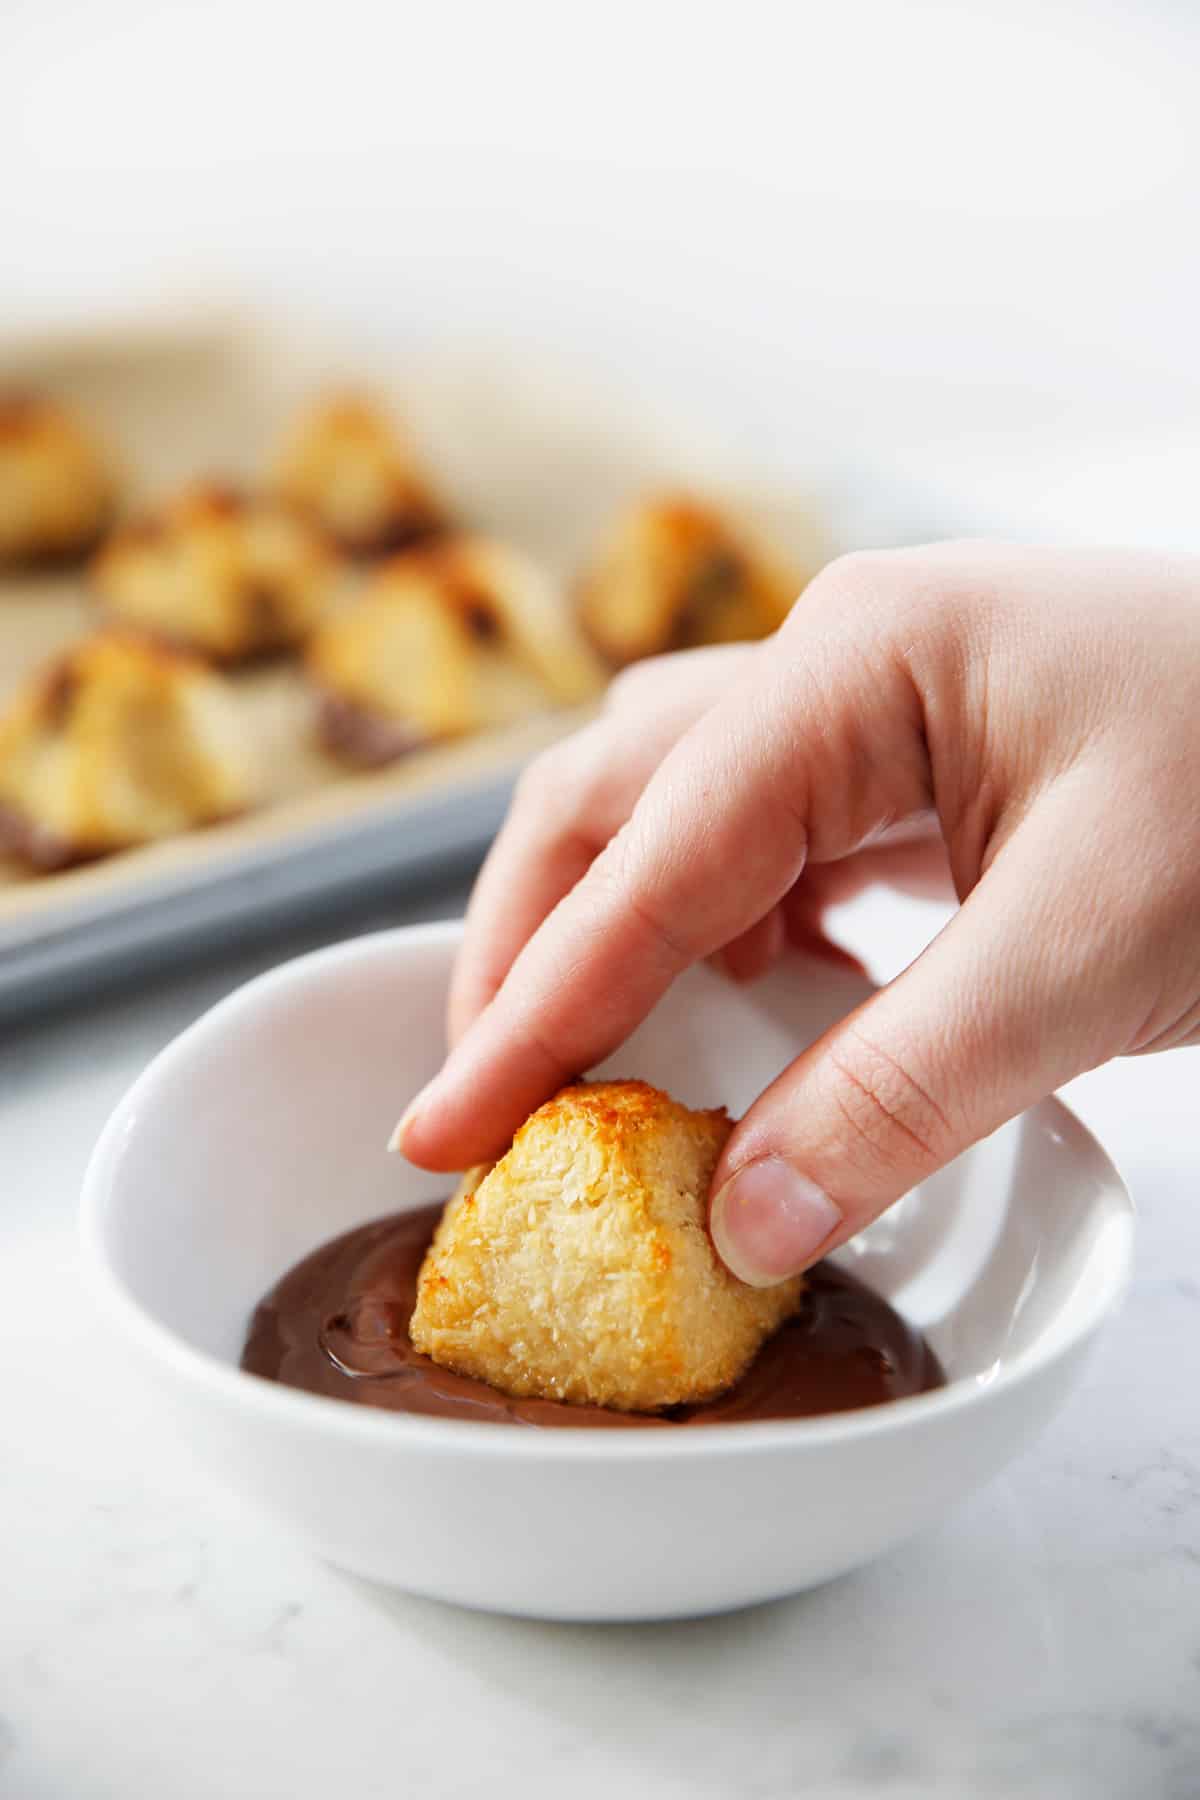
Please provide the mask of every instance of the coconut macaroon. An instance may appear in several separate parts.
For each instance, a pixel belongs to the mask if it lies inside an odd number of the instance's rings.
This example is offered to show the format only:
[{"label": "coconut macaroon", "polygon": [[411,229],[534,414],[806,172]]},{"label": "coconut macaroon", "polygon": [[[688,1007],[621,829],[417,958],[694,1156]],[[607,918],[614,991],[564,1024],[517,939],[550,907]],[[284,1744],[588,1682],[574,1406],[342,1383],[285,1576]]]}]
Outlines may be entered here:
[{"label": "coconut macaroon", "polygon": [[670,650],[760,638],[780,625],[812,570],[802,575],[779,564],[718,508],[682,495],[645,500],[619,519],[578,589],[579,617],[588,636],[605,658],[617,666]]},{"label": "coconut macaroon", "polygon": [[114,471],[106,455],[69,411],[43,397],[24,394],[0,394],[0,564],[20,564],[74,557],[89,550],[110,522],[114,506],[116,486]]},{"label": "coconut macaroon", "polygon": [[771,1289],[755,1290],[734,1279],[717,1258],[705,1225],[709,1182],[732,1125],[724,1111],[691,1111],[642,1081],[618,1081],[568,1087],[532,1115],[498,1164],[472,1171],[444,1213],[422,1269],[409,1333],[416,1348],[457,1373],[480,1378],[507,1393],[639,1412],[711,1399],[742,1376],[766,1338],[795,1310],[804,1283],[800,1277]]},{"label": "coconut macaroon", "polygon": [[535,563],[507,545],[487,538],[453,538],[391,559],[375,570],[359,600],[321,626],[308,648],[307,670],[320,698],[319,732],[328,747],[360,764],[383,763],[413,747],[512,722],[554,704],[578,702],[598,690],[602,674],[550,578]]},{"label": "coconut macaroon", "polygon": [[362,396],[350,394],[331,397],[299,421],[284,444],[269,475],[270,486],[283,500],[311,516],[350,555],[370,556],[397,551],[437,534],[446,528],[446,518],[412,450],[389,419]]},{"label": "coconut macaroon", "polygon": [[295,647],[307,639],[326,605],[334,578],[334,560],[327,542],[314,527],[277,502],[250,497],[222,484],[207,482],[188,487],[153,515],[115,532],[92,562],[91,578],[100,598],[111,617],[220,661],[232,662]]},{"label": "coconut macaroon", "polygon": [[107,632],[83,641],[30,680],[18,693],[0,722],[0,840],[32,865],[46,870],[146,843],[238,813],[252,803],[253,779],[241,722],[225,681],[197,659],[129,635]]}]

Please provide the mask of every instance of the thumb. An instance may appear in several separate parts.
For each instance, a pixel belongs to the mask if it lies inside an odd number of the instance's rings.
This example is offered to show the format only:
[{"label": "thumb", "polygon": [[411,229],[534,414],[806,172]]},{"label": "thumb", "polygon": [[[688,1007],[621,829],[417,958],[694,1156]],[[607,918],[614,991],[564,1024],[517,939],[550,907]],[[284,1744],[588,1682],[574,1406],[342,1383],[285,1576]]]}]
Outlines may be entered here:
[{"label": "thumb", "polygon": [[1042,818],[1028,817],[944,930],[908,970],[820,1038],[766,1089],[733,1133],[714,1175],[710,1222],[715,1247],[733,1273],[755,1286],[769,1286],[802,1270],[858,1232],[904,1193],[996,1127],[1075,1075],[1118,1052],[1137,1012],[1140,985],[1114,949],[1130,939],[1125,919],[1110,916],[1102,925],[1085,897],[1096,888],[1087,845],[1050,806]]}]

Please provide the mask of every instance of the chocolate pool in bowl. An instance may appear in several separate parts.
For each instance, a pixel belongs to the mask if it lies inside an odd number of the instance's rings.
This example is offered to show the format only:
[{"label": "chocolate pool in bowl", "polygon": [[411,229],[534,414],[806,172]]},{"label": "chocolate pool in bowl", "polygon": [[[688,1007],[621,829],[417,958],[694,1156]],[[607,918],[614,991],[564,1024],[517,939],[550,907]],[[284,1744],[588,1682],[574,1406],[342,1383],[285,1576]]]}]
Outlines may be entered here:
[{"label": "chocolate pool in bowl", "polygon": [[705,1403],[672,1407],[660,1414],[636,1414],[533,1398],[513,1398],[477,1379],[456,1375],[413,1349],[408,1333],[420,1267],[442,1210],[437,1203],[361,1226],[327,1243],[288,1272],[257,1307],[241,1360],[245,1370],[303,1390],[391,1411],[532,1427],[664,1428],[803,1417],[874,1406],[945,1385],[943,1371],[928,1344],[886,1301],[841,1269],[821,1265],[810,1275],[798,1312],[766,1343],[745,1375],[723,1395]]}]

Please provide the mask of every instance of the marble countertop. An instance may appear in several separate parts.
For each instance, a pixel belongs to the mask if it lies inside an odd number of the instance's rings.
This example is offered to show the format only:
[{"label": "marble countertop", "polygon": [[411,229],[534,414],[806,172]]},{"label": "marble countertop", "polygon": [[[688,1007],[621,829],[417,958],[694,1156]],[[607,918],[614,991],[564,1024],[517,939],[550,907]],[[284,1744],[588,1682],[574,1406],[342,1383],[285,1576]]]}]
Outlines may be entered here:
[{"label": "marble countertop", "polygon": [[[1069,1096],[1115,1154],[1142,1207],[1135,1285],[1081,1389],[1034,1450],[938,1529],[863,1571],[806,1596],[721,1619],[648,1627],[548,1626],[469,1614],[356,1582],[283,1543],[156,1429],[140,1394],[115,1370],[80,1290],[75,1237],[76,1191],[90,1146],[117,1096],[163,1042],[241,979],[305,944],[385,922],[377,913],[189,971],[14,1031],[0,1046],[0,1363],[6,1375],[0,1430],[0,1793],[16,1800],[206,1800],[215,1795],[271,1800],[571,1794],[571,1799],[826,1796],[1183,1800],[1200,1794],[1200,1165],[1197,1051],[1129,1062],[1084,1078]],[[923,909],[876,898],[854,908],[846,931],[881,973],[901,965],[930,926]],[[392,909],[387,920],[457,911],[462,891],[443,889]]]}]

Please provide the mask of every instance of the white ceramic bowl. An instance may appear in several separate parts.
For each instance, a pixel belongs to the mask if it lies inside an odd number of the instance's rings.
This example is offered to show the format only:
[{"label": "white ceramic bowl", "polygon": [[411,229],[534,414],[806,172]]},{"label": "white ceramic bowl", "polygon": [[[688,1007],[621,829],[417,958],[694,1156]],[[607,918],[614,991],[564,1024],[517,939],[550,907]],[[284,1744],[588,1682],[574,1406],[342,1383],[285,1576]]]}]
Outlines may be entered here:
[{"label": "white ceramic bowl", "polygon": [[[775,1597],[824,1580],[878,1553],[937,1517],[1022,1448],[1059,1405],[1126,1280],[1132,1237],[1131,1205],[1119,1177],[1095,1141],[1061,1104],[1047,1100],[908,1198],[843,1254],[928,1334],[952,1378],[946,1389],[866,1411],[809,1421],[736,1425],[679,1433],[549,1431],[390,1415],[297,1392],[243,1373],[236,1366],[250,1310],[284,1270],[324,1240],[372,1218],[444,1193],[447,1179],[415,1171],[383,1149],[401,1106],[440,1061],[444,996],[459,927],[439,924],[365,938],[288,963],[232,995],[170,1045],[135,1084],[107,1124],[87,1172],[83,1210],[84,1257],[106,1309],[196,1449],[279,1524],[329,1560],[361,1575],[466,1605],[534,1616],[601,1620],[696,1615]],[[691,1104],[743,1107],[792,1054],[862,996],[859,981],[825,965],[798,964],[754,990],[739,990],[702,969],[687,975],[607,1069],[657,1081]]]}]

